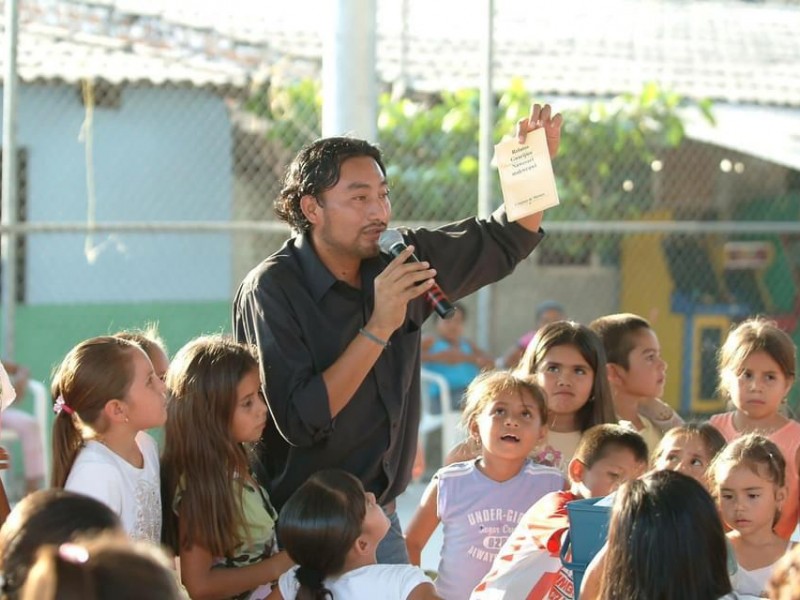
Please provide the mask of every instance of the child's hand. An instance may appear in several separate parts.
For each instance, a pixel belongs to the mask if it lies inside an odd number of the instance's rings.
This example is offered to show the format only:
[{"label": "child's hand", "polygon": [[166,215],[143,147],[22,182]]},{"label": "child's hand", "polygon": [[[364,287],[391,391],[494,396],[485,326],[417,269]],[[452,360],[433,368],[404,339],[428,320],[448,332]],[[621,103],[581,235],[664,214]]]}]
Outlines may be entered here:
[{"label": "child's hand", "polygon": [[6,470],[9,466],[9,462],[10,458],[8,452],[4,447],[0,447],[0,470]]}]

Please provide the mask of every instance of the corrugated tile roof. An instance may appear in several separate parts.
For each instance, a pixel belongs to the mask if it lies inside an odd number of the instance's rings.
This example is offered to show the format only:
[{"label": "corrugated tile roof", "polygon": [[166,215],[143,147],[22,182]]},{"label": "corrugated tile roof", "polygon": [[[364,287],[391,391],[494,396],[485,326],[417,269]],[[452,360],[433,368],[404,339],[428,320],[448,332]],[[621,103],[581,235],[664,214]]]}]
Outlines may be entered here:
[{"label": "corrugated tile roof", "polygon": [[[753,104],[800,106],[800,5],[796,2],[745,2],[734,0],[563,0],[546,8],[517,0],[495,0],[495,85],[502,90],[513,76],[523,77],[530,90],[543,94],[597,96],[639,91],[644,82],[655,81],[684,96]],[[307,74],[308,65],[319,66],[322,53],[322,32],[332,21],[326,10],[335,0],[250,1],[228,0],[225,12],[218,5],[176,0],[80,0],[66,1],[26,0],[20,44],[20,73],[29,78],[47,78],[60,71],[72,78],[91,74],[111,80],[184,82],[194,85],[244,85],[251,74],[280,61],[282,69]],[[482,18],[476,6],[459,0],[407,0],[404,22],[399,0],[378,0],[378,69],[381,80],[392,81],[401,77],[410,87],[424,92],[477,86],[480,81]],[[33,45],[47,48],[40,53]]]}]

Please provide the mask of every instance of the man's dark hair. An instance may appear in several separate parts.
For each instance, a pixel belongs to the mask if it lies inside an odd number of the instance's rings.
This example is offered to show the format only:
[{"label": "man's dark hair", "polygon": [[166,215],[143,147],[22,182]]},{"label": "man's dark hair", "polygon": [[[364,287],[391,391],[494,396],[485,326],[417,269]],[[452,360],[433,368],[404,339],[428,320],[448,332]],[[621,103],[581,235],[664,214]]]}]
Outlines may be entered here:
[{"label": "man's dark hair", "polygon": [[322,192],[336,185],[339,180],[342,163],[349,158],[365,156],[375,160],[385,177],[386,173],[380,150],[375,146],[364,140],[346,137],[330,137],[320,139],[302,148],[289,167],[279,196],[275,201],[274,206],[277,216],[296,231],[301,232],[308,231],[310,224],[300,206],[301,197],[308,195],[313,196],[320,204]]}]

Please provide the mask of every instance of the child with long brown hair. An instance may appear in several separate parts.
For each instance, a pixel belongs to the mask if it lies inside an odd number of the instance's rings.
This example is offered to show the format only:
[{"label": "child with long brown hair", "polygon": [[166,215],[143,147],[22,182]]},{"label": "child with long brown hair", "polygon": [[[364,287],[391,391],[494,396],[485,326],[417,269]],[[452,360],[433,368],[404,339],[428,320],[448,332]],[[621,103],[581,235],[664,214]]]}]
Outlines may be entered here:
[{"label": "child with long brown hair", "polygon": [[720,351],[719,361],[720,389],[733,403],[735,410],[712,416],[710,421],[729,442],[747,433],[759,433],[774,442],[780,450],[786,462],[786,481],[787,493],[775,532],[787,541],[797,526],[800,513],[800,423],[784,416],[780,410],[794,384],[796,369],[796,347],[791,337],[773,322],[760,318],[752,318],[741,323],[732,330]]},{"label": "child with long brown hair", "polygon": [[132,342],[110,336],[101,336],[84,341],[71,350],[61,364],[53,380],[52,392],[54,403],[52,485],[57,487],[91,496],[106,504],[119,515],[125,530],[132,538],[159,542],[161,530],[161,506],[158,451],[156,443],[144,430],[162,425],[166,418],[164,383],[156,376],[150,360],[142,349]]},{"label": "child with long brown hair", "polygon": [[219,336],[206,336],[191,341],[178,352],[167,374],[167,384],[171,394],[162,460],[162,477],[164,500],[164,539],[180,557],[182,581],[191,597],[238,598],[263,598],[270,590],[270,584],[293,565],[285,552],[276,552],[275,527],[277,517],[266,492],[256,481],[251,471],[249,446],[259,441],[268,417],[268,410],[262,392],[257,360],[251,348]]}]

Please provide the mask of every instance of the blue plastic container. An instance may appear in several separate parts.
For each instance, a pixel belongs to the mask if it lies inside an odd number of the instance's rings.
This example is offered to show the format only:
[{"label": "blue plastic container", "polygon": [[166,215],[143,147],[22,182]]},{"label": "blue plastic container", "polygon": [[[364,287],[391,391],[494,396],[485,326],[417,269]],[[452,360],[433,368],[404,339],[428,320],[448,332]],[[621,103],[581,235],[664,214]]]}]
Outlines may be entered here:
[{"label": "blue plastic container", "polygon": [[[562,543],[561,554],[562,564],[573,572],[574,598],[578,600],[581,582],[589,563],[606,542],[607,538],[611,506],[596,506],[596,503],[603,498],[593,498],[568,502],[567,507],[569,524],[570,528]],[[571,553],[570,560],[566,557]]]}]

